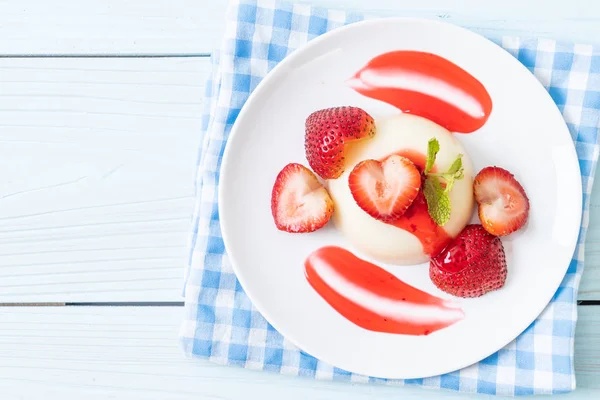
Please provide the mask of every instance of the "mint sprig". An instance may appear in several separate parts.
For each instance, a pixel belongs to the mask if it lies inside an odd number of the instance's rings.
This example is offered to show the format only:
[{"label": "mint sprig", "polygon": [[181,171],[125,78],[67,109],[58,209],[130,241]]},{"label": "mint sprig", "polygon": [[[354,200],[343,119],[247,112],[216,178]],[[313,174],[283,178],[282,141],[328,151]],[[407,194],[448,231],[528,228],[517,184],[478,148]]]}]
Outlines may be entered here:
[{"label": "mint sprig", "polygon": [[432,137],[428,143],[427,158],[424,173],[425,173],[424,194],[427,204],[429,213],[431,217],[438,226],[444,226],[450,218],[451,210],[451,204],[449,196],[449,192],[451,191],[455,181],[464,178],[464,169],[462,163],[462,154],[458,154],[457,158],[446,172],[436,173],[431,172],[440,148],[438,140]]}]

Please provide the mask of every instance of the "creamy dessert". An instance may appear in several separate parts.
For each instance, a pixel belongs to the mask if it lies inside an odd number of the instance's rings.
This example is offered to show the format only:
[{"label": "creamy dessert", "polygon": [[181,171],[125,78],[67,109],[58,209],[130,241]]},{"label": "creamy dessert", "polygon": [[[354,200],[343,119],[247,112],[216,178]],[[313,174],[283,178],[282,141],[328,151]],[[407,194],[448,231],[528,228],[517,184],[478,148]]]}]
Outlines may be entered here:
[{"label": "creamy dessert", "polygon": [[[329,191],[334,203],[333,221],[338,229],[354,246],[375,259],[390,263],[406,265],[427,262],[431,256],[436,254],[467,225],[471,217],[473,208],[473,166],[461,143],[447,130],[427,119],[409,114],[400,114],[377,122],[376,134],[367,140],[353,142],[346,144],[344,173],[338,178],[327,181]],[[419,207],[419,197],[397,222],[385,222],[372,217],[359,207],[352,195],[348,183],[349,176],[356,164],[367,159],[381,160],[393,154],[398,154],[409,159],[418,167],[423,168],[427,153],[428,143],[431,138],[438,139],[439,149],[433,171],[446,171],[456,159],[459,154],[463,155],[464,178],[456,181],[449,194],[451,205],[450,217],[447,223],[439,227],[433,223],[423,223],[427,218],[425,205],[413,211],[418,211],[417,215],[411,212],[411,208]]]}]

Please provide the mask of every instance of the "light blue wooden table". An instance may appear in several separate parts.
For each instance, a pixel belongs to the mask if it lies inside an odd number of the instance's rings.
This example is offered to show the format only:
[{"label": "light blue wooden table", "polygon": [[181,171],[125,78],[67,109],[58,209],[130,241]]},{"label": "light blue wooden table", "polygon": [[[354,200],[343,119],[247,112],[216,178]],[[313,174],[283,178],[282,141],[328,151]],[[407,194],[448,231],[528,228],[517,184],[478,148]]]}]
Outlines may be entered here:
[{"label": "light blue wooden table", "polygon": [[[0,290],[0,399],[239,399],[461,399],[486,398],[410,388],[397,388],[321,382],[217,366],[205,361],[184,359],[178,348],[177,335],[182,314],[181,287],[193,193],[193,167],[197,149],[203,86],[209,70],[208,56],[219,42],[224,26],[225,0],[52,0],[0,0],[0,168]],[[367,8],[375,15],[398,15],[442,19],[488,35],[534,35],[600,45],[600,2],[589,0],[511,0],[488,2],[476,0],[303,0],[308,3],[341,8]],[[600,399],[600,188],[596,187],[592,200],[585,272],[581,285],[576,344],[576,365],[579,389],[565,399]]]}]

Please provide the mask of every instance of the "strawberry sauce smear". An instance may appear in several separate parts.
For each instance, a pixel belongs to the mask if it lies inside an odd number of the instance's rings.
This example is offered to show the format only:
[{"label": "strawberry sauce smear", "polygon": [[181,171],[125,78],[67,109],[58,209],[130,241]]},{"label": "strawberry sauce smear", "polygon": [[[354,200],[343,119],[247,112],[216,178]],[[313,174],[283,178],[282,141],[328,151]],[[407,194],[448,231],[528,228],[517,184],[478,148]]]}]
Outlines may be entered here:
[{"label": "strawberry sauce smear", "polygon": [[421,190],[413,202],[413,203],[399,219],[387,222],[387,223],[409,232],[419,239],[423,248],[423,252],[431,257],[436,256],[452,241],[452,237],[447,234],[445,230],[434,222],[429,215],[426,200]]},{"label": "strawberry sauce smear", "polygon": [[320,296],[333,308],[348,320],[365,329],[379,332],[409,335],[426,335],[445,328],[464,318],[464,312],[453,302],[436,297],[403,282],[384,269],[357,257],[352,253],[340,247],[328,246],[319,249],[310,254],[305,261],[305,274],[309,283]]},{"label": "strawberry sauce smear", "polygon": [[[411,205],[402,216],[395,220],[386,222],[412,234],[419,239],[423,248],[423,252],[429,256],[433,257],[440,253],[452,240],[443,227],[437,225],[433,220],[429,214],[425,197],[421,189]],[[410,149],[406,149],[395,153],[411,160],[420,171],[424,169],[426,161],[426,155],[417,151]],[[435,173],[435,167],[431,170]]]},{"label": "strawberry sauce smear", "polygon": [[405,112],[427,118],[453,132],[470,133],[482,127],[489,117],[492,110],[492,99],[483,84],[459,66],[435,54],[416,51],[391,51],[377,56],[372,59],[348,81],[350,86],[360,94],[392,105]]}]

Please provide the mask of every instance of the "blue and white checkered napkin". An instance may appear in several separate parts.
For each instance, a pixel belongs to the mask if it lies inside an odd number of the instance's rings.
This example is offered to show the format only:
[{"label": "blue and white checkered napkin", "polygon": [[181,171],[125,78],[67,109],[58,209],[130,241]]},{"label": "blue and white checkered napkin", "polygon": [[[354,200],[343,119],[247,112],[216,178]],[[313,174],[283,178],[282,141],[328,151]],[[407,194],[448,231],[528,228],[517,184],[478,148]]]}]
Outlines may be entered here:
[{"label": "blue and white checkered napkin", "polygon": [[301,351],[285,339],[255,309],[237,281],[226,253],[221,235],[217,205],[217,189],[220,163],[230,129],[250,93],[273,67],[287,55],[315,37],[338,27],[365,18],[360,14],[268,0],[250,1],[241,0],[230,5],[225,37],[219,52],[212,56],[212,75],[207,85],[201,147],[198,161],[197,192],[185,289],[186,316],[181,329],[181,338],[186,352],[219,363],[322,379],[409,385],[503,395],[518,395],[567,392],[575,389],[574,358],[574,333],[577,316],[576,297],[583,266],[584,242],[588,219],[589,200],[598,154],[598,136],[600,128],[600,53],[585,45],[560,44],[552,40],[504,38],[497,42],[530,69],[546,88],[564,115],[577,150],[582,175],[584,210],[578,246],[563,282],[545,311],[517,339],[495,354],[480,362],[465,369],[437,377],[399,381],[383,380],[349,373],[326,364]]}]

